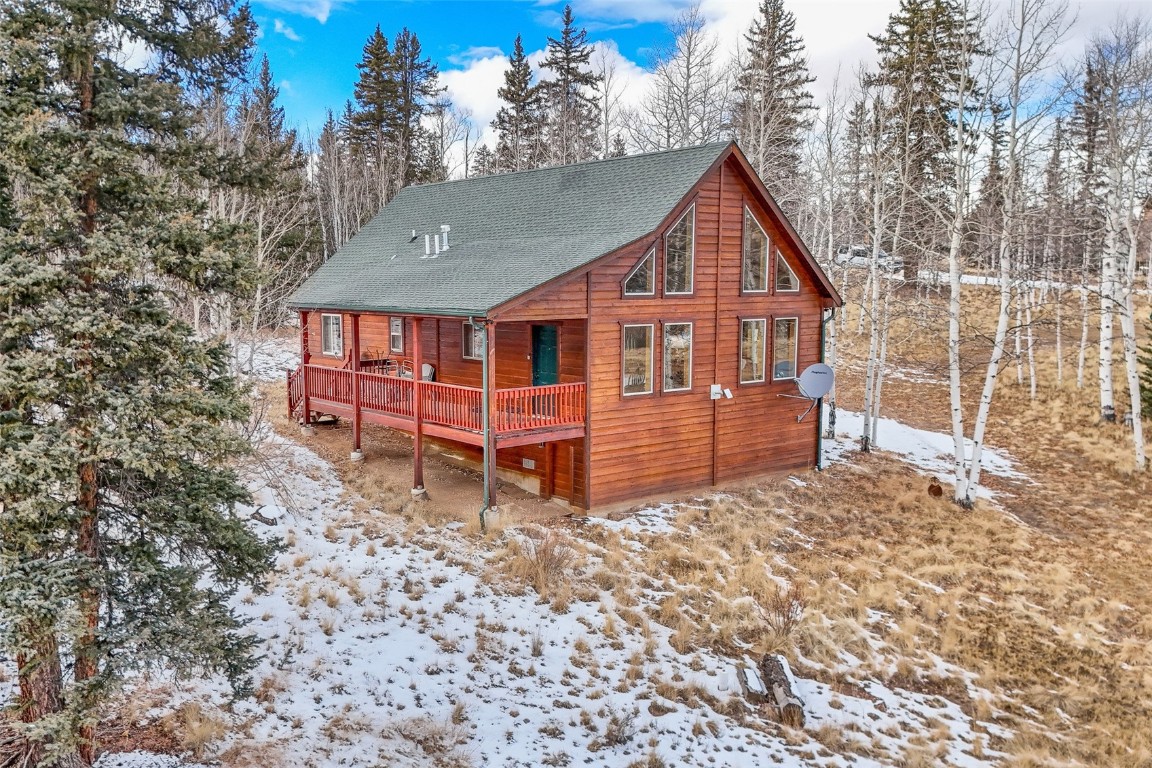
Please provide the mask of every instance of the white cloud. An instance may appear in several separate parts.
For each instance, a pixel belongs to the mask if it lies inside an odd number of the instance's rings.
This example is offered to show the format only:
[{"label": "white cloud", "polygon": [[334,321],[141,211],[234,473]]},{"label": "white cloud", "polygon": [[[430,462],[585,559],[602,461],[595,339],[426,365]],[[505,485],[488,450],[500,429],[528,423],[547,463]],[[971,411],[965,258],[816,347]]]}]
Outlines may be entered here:
[{"label": "white cloud", "polygon": [[326,23],[333,10],[347,4],[351,0],[258,0],[262,5],[291,14],[299,15],[315,19],[322,24]]},{"label": "white cloud", "polygon": [[508,67],[508,58],[498,48],[492,48],[493,53],[473,59],[461,68],[441,70],[440,81],[447,89],[447,95],[456,106],[470,111],[474,125],[483,131],[482,140],[493,148],[495,135],[490,124],[500,106],[497,90],[503,85],[504,74]]},{"label": "white cloud", "polygon": [[301,42],[301,37],[281,19],[275,18],[273,24],[273,31],[282,35],[289,40],[295,42]]},{"label": "white cloud", "polygon": [[462,51],[450,55],[446,57],[446,61],[457,67],[465,68],[474,61],[481,59],[487,59],[497,56],[504,57],[504,52],[500,47],[494,46],[472,46]]}]

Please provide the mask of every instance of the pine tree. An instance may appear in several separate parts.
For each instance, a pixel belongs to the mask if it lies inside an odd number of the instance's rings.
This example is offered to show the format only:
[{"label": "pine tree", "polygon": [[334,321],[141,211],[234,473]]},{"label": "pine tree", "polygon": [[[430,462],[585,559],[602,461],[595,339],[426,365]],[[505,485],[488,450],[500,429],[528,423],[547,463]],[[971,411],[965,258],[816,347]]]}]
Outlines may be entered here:
[{"label": "pine tree", "polygon": [[547,115],[545,134],[551,164],[566,164],[599,158],[598,130],[600,119],[598,102],[594,94],[599,89],[600,79],[590,68],[592,46],[587,43],[587,30],[575,28],[571,6],[566,4],[562,19],[563,25],[559,39],[549,37],[542,66],[552,72],[553,78],[542,83]]},{"label": "pine tree", "polygon": [[784,6],[783,0],[761,0],[759,15],[745,35],[745,60],[736,84],[735,126],[740,143],[772,194],[787,210],[795,212],[799,201],[798,186],[803,135],[811,126],[815,109],[808,86],[816,80],[809,74],[803,41],[795,32],[795,17]]},{"label": "pine tree", "polygon": [[490,150],[486,144],[481,144],[475,151],[473,159],[472,176],[483,176],[492,175],[499,172],[496,155]]},{"label": "pine tree", "polygon": [[422,47],[416,35],[405,28],[395,37],[392,56],[394,76],[397,84],[397,99],[394,109],[394,118],[391,125],[392,138],[397,158],[398,191],[402,186],[434,180],[436,173],[432,134],[421,126],[423,117],[431,112],[434,103],[443,90],[438,84],[438,68],[430,59],[422,56]]},{"label": "pine tree", "polygon": [[955,170],[950,159],[955,133],[956,105],[960,100],[970,101],[975,93],[956,93],[957,82],[973,83],[969,71],[972,53],[966,43],[976,35],[976,20],[959,0],[901,0],[899,9],[891,17],[883,35],[871,37],[877,48],[880,68],[872,83],[887,90],[888,115],[886,129],[893,151],[901,164],[903,182],[911,188],[905,198],[904,242],[893,244],[905,259],[905,269],[915,274],[923,257],[945,251],[943,234],[936,222],[941,212],[949,211],[949,197]]},{"label": "pine tree", "polygon": [[522,38],[519,34],[515,39],[513,52],[509,59],[509,67],[504,76],[504,84],[496,93],[505,104],[498,111],[491,125],[497,132],[496,162],[501,171],[517,171],[539,167],[540,162],[541,124],[542,119],[541,110],[542,102],[539,85],[533,85],[531,67],[523,49]]},{"label": "pine tree", "polygon": [[[18,669],[14,706],[28,744],[23,764],[89,765],[95,755],[95,724],[100,705],[131,671],[167,662],[179,671],[206,670],[226,674],[237,692],[245,691],[255,641],[226,602],[241,584],[260,589],[273,549],[248,529],[234,508],[249,497],[231,462],[246,446],[232,425],[247,416],[243,397],[227,374],[229,353],[220,345],[199,341],[171,313],[168,296],[175,291],[244,292],[253,282],[242,228],[207,218],[200,184],[246,183],[252,176],[238,153],[222,154],[201,136],[187,89],[208,92],[243,74],[253,27],[249,11],[224,0],[155,0],[147,6],[84,2],[56,5],[9,3],[0,17],[0,157],[10,205],[0,236],[0,582],[0,645]],[[147,69],[128,69],[111,28],[128,29],[153,56]]]}]

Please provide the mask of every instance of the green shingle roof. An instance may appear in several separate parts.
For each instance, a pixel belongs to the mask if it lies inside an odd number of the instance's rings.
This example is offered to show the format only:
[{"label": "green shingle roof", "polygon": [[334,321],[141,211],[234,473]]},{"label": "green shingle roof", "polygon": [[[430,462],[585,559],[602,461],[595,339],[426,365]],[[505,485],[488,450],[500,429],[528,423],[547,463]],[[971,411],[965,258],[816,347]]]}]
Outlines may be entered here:
[{"label": "green shingle roof", "polygon": [[[678,150],[405,188],[370,222],[324,264],[290,297],[288,305],[304,309],[333,309],[426,314],[479,315],[653,231],[730,145],[723,142]],[[449,250],[434,258],[425,258],[424,234],[436,235],[442,225],[450,225]]]}]

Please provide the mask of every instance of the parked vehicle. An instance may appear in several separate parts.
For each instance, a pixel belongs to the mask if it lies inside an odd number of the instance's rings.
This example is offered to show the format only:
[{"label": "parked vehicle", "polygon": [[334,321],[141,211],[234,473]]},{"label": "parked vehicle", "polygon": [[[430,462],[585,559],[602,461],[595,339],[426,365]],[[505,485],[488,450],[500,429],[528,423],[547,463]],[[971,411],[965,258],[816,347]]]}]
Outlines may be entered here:
[{"label": "parked vehicle", "polygon": [[[872,261],[872,247],[867,245],[844,245],[837,250],[836,263],[843,266],[858,268],[870,268]],[[901,272],[904,266],[902,259],[888,254],[881,248],[878,255],[878,264],[881,270],[889,272]]]}]

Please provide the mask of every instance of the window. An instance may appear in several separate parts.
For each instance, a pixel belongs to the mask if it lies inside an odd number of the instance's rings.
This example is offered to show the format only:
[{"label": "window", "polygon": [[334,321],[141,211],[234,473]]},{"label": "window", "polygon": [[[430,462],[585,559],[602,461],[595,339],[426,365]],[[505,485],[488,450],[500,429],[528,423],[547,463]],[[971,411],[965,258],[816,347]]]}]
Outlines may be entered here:
[{"label": "window", "polygon": [[390,352],[394,353],[403,354],[404,350],[404,318],[390,318]]},{"label": "window", "polygon": [[744,236],[744,248],[742,278],[742,289],[746,292],[766,292],[768,288],[767,280],[769,240],[765,232],[751,211],[746,206],[745,211]]},{"label": "window", "polygon": [[471,360],[481,360],[484,348],[484,340],[485,331],[483,326],[479,325],[475,325],[467,321],[463,323],[463,358]]},{"label": "window", "polygon": [[797,359],[797,334],[798,322],[796,318],[776,319],[775,324],[773,351],[773,359],[774,363],[773,380],[791,379],[796,377]]},{"label": "window", "polygon": [[765,319],[742,320],[741,329],[740,354],[740,383],[746,383],[765,382],[765,345],[766,323]]},{"label": "window", "polygon": [[798,292],[800,288],[799,280],[795,272],[791,268],[781,253],[777,249],[776,256],[776,264],[775,287],[777,292]]},{"label": "window", "polygon": [[692,331],[693,327],[691,323],[670,323],[664,325],[663,370],[663,391],[667,392],[689,390],[692,384]]},{"label": "window", "polygon": [[694,215],[695,209],[694,204],[669,231],[665,238],[665,294],[690,294],[693,290],[694,228]]},{"label": "window", "polygon": [[623,329],[623,359],[622,363],[624,395],[647,394],[652,392],[653,351],[653,325],[625,325]]},{"label": "window", "polygon": [[342,334],[342,315],[322,314],[321,319],[322,354],[326,355],[343,357],[344,352]]},{"label": "window", "polygon": [[627,277],[624,286],[624,294],[632,296],[653,296],[655,291],[655,247],[653,247],[637,265]]}]

